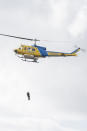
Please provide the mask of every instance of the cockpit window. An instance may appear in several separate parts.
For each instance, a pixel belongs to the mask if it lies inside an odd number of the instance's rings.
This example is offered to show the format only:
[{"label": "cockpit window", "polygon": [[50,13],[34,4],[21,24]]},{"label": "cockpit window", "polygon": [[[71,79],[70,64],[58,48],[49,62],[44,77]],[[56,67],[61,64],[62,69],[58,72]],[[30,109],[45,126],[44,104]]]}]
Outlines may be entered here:
[{"label": "cockpit window", "polygon": [[22,50],[22,47],[20,47],[19,50]]}]

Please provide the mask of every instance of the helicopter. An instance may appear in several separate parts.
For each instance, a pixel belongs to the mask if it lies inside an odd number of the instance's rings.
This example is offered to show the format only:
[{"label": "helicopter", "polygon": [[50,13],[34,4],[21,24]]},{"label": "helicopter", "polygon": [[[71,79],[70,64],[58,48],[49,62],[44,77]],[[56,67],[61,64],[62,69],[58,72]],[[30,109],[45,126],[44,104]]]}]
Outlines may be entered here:
[{"label": "helicopter", "polygon": [[[46,48],[47,47],[39,46],[36,44],[36,42],[41,40],[36,39],[32,39],[21,37],[10,35],[4,34],[0,34],[2,36],[13,37],[14,38],[26,40],[30,41],[34,41],[34,45],[29,46],[27,45],[21,45],[18,49],[14,49],[15,54],[20,58],[21,58],[21,60],[29,62],[38,62],[39,57],[40,58],[53,57],[60,57],[73,56],[77,56],[77,52],[81,49],[79,48],[78,48],[73,51],[69,53],[59,52],[51,51],[47,51]],[[33,61],[27,61],[31,59]]]}]

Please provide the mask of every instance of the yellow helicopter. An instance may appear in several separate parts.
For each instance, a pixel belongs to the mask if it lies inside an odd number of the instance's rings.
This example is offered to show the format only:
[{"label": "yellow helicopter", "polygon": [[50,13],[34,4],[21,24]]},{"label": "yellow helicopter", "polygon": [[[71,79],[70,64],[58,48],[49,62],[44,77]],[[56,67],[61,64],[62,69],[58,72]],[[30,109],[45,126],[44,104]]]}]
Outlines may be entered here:
[{"label": "yellow helicopter", "polygon": [[81,48],[78,48],[70,53],[58,52],[52,51],[48,51],[47,52],[46,47],[44,47],[36,45],[36,42],[41,40],[33,39],[32,39],[21,37],[11,35],[1,34],[0,35],[4,36],[11,37],[19,39],[29,40],[30,41],[34,41],[35,42],[33,46],[23,45],[22,45],[17,49],[14,50],[14,51],[20,59],[21,57],[23,61],[27,61],[30,59],[34,60],[32,61],[28,61],[30,62],[37,62],[38,58],[53,57],[58,57],[63,56],[61,57],[70,56],[77,56],[76,52],[77,53],[80,49]]}]

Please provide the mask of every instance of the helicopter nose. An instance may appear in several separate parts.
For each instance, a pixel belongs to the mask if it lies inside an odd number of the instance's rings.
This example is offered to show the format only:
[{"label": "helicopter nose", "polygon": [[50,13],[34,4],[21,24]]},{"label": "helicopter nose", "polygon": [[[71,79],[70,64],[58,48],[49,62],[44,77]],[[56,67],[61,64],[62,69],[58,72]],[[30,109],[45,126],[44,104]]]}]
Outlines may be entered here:
[{"label": "helicopter nose", "polygon": [[17,49],[15,49],[14,52],[17,53]]}]

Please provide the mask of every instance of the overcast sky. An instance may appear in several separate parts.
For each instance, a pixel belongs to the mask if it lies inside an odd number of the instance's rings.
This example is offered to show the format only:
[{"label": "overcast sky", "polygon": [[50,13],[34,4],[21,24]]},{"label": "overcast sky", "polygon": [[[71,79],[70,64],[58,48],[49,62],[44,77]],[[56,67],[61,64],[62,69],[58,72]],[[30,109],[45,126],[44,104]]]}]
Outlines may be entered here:
[{"label": "overcast sky", "polygon": [[[78,52],[78,57],[71,57],[61,58],[63,57],[55,58],[50,58],[40,59],[38,64],[36,63],[29,63],[21,61],[20,59],[16,57],[13,51],[14,49],[19,47],[21,43],[22,44],[33,44],[29,41],[20,40],[12,38],[8,38],[0,36],[0,83],[0,130],[5,131],[30,131],[49,131],[87,131],[87,52]],[[70,52],[74,50],[76,45],[81,48],[87,50],[87,0],[0,0],[0,33],[21,36],[31,38],[36,38],[42,40],[48,40],[51,42],[41,42],[37,45],[47,46],[47,50]],[[31,96],[31,100],[28,103],[26,93],[27,91],[29,91]],[[53,42],[55,41],[61,41],[59,42]]]}]

